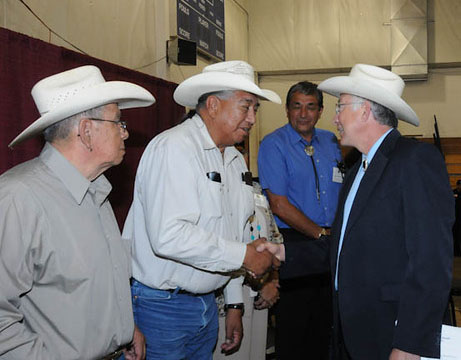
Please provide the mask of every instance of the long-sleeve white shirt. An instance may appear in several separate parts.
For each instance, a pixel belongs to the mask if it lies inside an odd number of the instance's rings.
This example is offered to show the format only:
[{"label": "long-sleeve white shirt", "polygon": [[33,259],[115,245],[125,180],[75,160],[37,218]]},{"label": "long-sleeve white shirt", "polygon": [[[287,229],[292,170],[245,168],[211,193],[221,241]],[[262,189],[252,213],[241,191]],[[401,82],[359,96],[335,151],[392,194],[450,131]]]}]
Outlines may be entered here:
[{"label": "long-sleeve white shirt", "polygon": [[[247,246],[242,242],[245,225],[254,211],[252,187],[243,183],[242,174],[248,171],[242,156],[234,147],[227,147],[223,155],[212,140],[205,125],[199,116],[195,116],[181,124],[160,134],[149,143],[142,157],[137,171],[133,201],[123,231],[123,238],[133,240],[133,277],[145,285],[160,289],[173,289],[177,287],[196,293],[207,293],[224,285],[230,279],[229,272],[241,268]],[[241,279],[234,279],[226,286],[225,294],[227,303],[241,302]],[[213,181],[206,175],[212,172],[220,173],[221,182]]]}]

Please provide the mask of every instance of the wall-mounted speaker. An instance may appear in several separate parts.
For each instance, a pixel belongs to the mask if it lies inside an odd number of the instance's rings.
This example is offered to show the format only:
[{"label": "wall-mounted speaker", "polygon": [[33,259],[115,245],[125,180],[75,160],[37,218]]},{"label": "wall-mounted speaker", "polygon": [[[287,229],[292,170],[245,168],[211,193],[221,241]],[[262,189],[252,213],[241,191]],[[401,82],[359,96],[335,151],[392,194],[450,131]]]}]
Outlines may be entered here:
[{"label": "wall-mounted speaker", "polygon": [[179,65],[196,65],[197,53],[197,49],[196,42],[185,40],[177,37],[174,39],[167,41],[167,63],[172,62]]}]

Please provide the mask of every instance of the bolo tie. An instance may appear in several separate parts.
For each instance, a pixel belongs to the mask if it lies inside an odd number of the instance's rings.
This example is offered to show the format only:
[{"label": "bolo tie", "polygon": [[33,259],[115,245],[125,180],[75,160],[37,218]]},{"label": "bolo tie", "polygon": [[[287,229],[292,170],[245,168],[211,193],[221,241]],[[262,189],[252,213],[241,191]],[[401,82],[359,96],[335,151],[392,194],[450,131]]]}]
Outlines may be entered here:
[{"label": "bolo tie", "polygon": [[316,190],[317,199],[320,203],[320,195],[319,180],[317,171],[314,159],[313,157],[314,153],[314,147],[311,145],[306,145],[304,149],[305,153],[308,155],[311,160],[314,171],[315,178]]}]

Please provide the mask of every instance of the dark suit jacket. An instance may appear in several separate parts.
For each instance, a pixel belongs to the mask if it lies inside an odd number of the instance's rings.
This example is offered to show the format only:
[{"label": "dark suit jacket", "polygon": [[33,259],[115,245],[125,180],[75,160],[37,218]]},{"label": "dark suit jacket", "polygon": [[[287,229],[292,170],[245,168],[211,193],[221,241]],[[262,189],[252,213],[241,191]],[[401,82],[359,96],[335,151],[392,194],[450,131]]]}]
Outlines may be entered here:
[{"label": "dark suit jacket", "polygon": [[[339,280],[338,291],[334,297],[334,340],[338,340],[337,328],[341,325],[345,344],[353,360],[369,360],[388,359],[391,349],[395,348],[428,357],[439,357],[440,333],[443,314],[446,308],[451,284],[452,264],[452,227],[454,219],[454,202],[443,158],[434,146],[401,137],[397,130],[393,130],[386,138],[377,151],[362,180],[350,212],[339,262]],[[340,198],[330,241],[330,262],[333,281],[336,270],[336,261],[343,216],[344,204],[360,164],[358,162],[346,176]],[[296,249],[296,255],[287,247],[287,256],[304,256],[306,265],[305,272],[309,274],[311,261],[317,265],[321,260],[312,258],[307,251]]]}]

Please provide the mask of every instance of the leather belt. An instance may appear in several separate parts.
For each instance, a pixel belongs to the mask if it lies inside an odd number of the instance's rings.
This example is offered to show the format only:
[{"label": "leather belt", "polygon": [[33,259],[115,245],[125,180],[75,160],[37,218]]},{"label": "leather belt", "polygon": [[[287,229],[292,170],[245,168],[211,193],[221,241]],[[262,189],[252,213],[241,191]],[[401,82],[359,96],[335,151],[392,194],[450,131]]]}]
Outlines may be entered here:
[{"label": "leather belt", "polygon": [[119,358],[123,353],[123,349],[118,349],[120,350],[115,351],[112,353],[108,355],[107,355],[100,360],[115,360],[119,359]]},{"label": "leather belt", "polygon": [[180,290],[174,289],[168,289],[164,291],[166,291],[173,294],[179,294],[191,296],[198,297],[196,296],[201,296],[209,294],[210,293],[193,293],[183,289],[178,289]]}]

